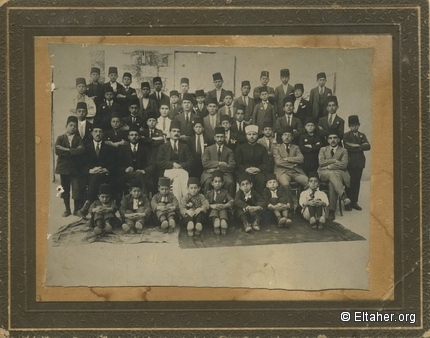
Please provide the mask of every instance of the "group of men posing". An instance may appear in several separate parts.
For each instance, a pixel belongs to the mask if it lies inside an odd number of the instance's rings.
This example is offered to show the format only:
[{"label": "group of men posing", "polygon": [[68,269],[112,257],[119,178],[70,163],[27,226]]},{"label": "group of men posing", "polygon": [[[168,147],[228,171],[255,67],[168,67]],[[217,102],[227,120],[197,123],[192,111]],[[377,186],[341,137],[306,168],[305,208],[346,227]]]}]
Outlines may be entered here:
[{"label": "group of men posing", "polygon": [[[235,98],[232,92],[223,88],[223,79],[220,73],[213,74],[215,89],[206,93],[199,89],[194,94],[188,93],[189,79],[181,79],[181,93],[173,89],[169,96],[163,93],[163,83],[160,77],[153,78],[152,91],[149,82],[142,82],[140,92],[130,87],[133,75],[124,72],[121,84],[117,82],[118,74],[116,67],[109,67],[109,82],[99,83],[100,69],[93,67],[91,71],[91,83],[87,85],[85,78],[77,78],[76,83],[77,94],[71,110],[76,116],[76,137],[61,135],[56,144],[56,155],[67,155],[57,165],[56,173],[60,174],[66,211],[62,216],[70,216],[70,185],[75,203],[74,215],[86,215],[92,202],[97,200],[100,185],[108,182],[111,186],[115,200],[120,201],[132,181],[139,181],[144,195],[156,195],[159,176],[171,179],[173,193],[179,201],[187,192],[188,177],[197,177],[201,183],[201,188],[205,194],[211,189],[212,173],[222,171],[224,187],[234,199],[236,192],[236,183],[241,174],[249,173],[255,191],[261,194],[266,186],[266,177],[274,173],[278,182],[285,189],[290,190],[290,182],[295,181],[303,188],[307,187],[309,173],[317,171],[321,181],[327,183],[329,192],[328,219],[334,220],[338,196],[342,199],[347,210],[361,210],[358,201],[361,177],[365,163],[364,151],[371,148],[365,135],[357,130],[360,125],[358,115],[348,117],[349,132],[344,133],[344,120],[337,115],[338,100],[326,86],[326,73],[317,74],[318,86],[310,91],[310,101],[304,100],[304,84],[289,85],[290,72],[287,68],[280,71],[281,85],[275,88],[268,87],[269,75],[267,71],[261,72],[261,84],[253,89],[253,97],[249,96],[251,86],[249,81],[241,81],[241,95]],[[70,151],[72,147],[80,151]]]}]

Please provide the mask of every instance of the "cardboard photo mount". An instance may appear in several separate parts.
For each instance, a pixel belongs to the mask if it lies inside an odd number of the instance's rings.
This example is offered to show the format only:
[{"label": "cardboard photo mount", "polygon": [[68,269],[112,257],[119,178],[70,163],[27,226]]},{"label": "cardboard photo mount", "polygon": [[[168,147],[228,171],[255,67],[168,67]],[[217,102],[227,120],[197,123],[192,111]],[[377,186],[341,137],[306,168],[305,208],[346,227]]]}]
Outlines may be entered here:
[{"label": "cardboard photo mount", "polygon": [[[2,6],[1,14],[4,21],[2,39],[6,81],[0,84],[6,99],[1,101],[3,141],[0,147],[4,171],[0,178],[3,194],[0,203],[8,221],[1,224],[1,263],[0,325],[11,336],[32,332],[36,334],[58,335],[67,332],[76,336],[136,334],[140,335],[167,336],[291,335],[293,330],[303,330],[302,335],[328,334],[335,336],[361,332],[369,336],[389,334],[389,330],[404,331],[404,335],[422,335],[428,328],[427,285],[428,237],[426,219],[428,192],[428,179],[423,175],[428,169],[428,72],[428,7],[425,1],[412,1],[393,6],[386,0],[373,5],[362,5],[357,1],[339,1],[332,7],[317,1],[305,5],[265,3],[254,1],[215,4],[191,2],[189,7],[175,7],[167,1],[144,7],[132,1],[121,7],[99,7],[91,1],[78,5],[59,0],[53,8],[47,0],[30,7],[28,2],[15,1]],[[373,102],[372,186],[378,180],[377,190],[372,189],[369,274],[371,291],[331,290],[314,292],[166,287],[158,288],[49,288],[43,287],[46,240],[43,221],[49,211],[43,189],[35,189],[49,172],[36,168],[49,151],[49,138],[39,132],[51,124],[43,98],[50,94],[50,80],[45,82],[49,64],[46,59],[47,41],[60,41],[66,43],[125,43],[126,37],[137,44],[144,36],[147,42],[158,37],[168,43],[205,45],[205,37],[210,37],[213,44],[243,46],[243,44],[262,46],[262,36],[269,47],[289,39],[289,46],[316,48],[355,48],[362,45],[376,49],[371,89],[379,98]],[[404,321],[388,322],[341,321],[343,311],[362,311],[401,314],[416,314],[414,323]]]}]

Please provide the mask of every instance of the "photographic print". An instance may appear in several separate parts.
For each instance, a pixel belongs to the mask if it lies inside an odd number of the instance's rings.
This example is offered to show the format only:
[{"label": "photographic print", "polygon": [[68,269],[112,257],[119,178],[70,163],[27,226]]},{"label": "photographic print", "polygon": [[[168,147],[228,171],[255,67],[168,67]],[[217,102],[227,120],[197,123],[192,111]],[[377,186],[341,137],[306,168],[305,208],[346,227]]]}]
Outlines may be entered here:
[{"label": "photographic print", "polygon": [[219,46],[193,45],[148,45],[143,37],[139,44],[48,43],[52,85],[51,136],[49,196],[49,224],[47,229],[46,286],[166,286],[282,289],[286,290],[369,289],[368,266],[369,256],[372,150],[372,120],[375,113],[372,108],[373,48],[324,48]]}]

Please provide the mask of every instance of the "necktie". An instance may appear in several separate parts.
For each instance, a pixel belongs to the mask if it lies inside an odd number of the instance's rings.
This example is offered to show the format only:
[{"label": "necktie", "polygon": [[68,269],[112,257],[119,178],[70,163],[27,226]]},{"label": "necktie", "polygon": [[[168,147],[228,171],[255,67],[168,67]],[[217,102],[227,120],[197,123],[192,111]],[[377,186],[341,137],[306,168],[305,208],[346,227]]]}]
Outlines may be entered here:
[{"label": "necktie", "polygon": [[137,150],[137,146],[135,145],[133,145],[133,153],[136,154]]},{"label": "necktie", "polygon": [[216,202],[217,197],[217,193],[214,189],[214,202]]},{"label": "necktie", "polygon": [[264,101],[263,104],[264,109],[267,109],[267,102]]},{"label": "necktie", "polygon": [[322,95],[323,95],[323,87],[320,87],[319,94]]},{"label": "necktie", "polygon": [[176,109],[176,104],[173,104],[173,109]]},{"label": "necktie", "polygon": [[314,199],[315,195],[316,189],[312,189],[310,196],[311,199]]},{"label": "necktie", "polygon": [[358,137],[358,133],[354,133],[354,136],[357,137]]},{"label": "necktie", "polygon": [[331,126],[333,122],[333,114],[330,114],[329,121],[329,126]]},{"label": "necktie", "polygon": [[174,151],[177,155],[178,154],[177,141],[176,139],[174,142]]},{"label": "necktie", "polygon": [[287,119],[287,125],[290,126],[291,126],[290,116],[288,116]]},{"label": "necktie", "polygon": [[287,154],[288,157],[290,153],[289,150],[289,146],[287,143],[285,146]]},{"label": "necktie", "polygon": [[231,110],[229,106],[228,109],[228,114],[231,118]]},{"label": "necktie", "polygon": [[331,154],[332,159],[333,158],[335,153],[333,148],[332,147],[330,152]]},{"label": "necktie", "polygon": [[100,149],[100,145],[98,141],[95,149],[97,157],[99,157]]},{"label": "necktie", "polygon": [[161,95],[160,92],[157,92],[158,101],[159,100],[161,99]]},{"label": "necktie", "polygon": [[152,135],[153,133],[151,129],[149,129],[149,137],[152,138]]},{"label": "necktie", "polygon": [[202,154],[201,147],[201,136],[199,136],[201,135],[197,136],[197,147],[196,151],[199,156],[203,155]]},{"label": "necktie", "polygon": [[186,113],[186,122],[188,125],[189,121],[189,113]]},{"label": "necktie", "polygon": [[268,149],[270,153],[272,148],[272,143],[270,139],[268,141]]},{"label": "necktie", "polygon": [[211,117],[211,125],[212,129],[215,129],[215,117],[213,114]]},{"label": "necktie", "polygon": [[133,116],[132,119],[132,123],[135,124],[136,122],[136,117]]},{"label": "necktie", "polygon": [[248,98],[246,95],[244,98],[244,102],[247,107],[248,105]]},{"label": "necktie", "polygon": [[80,134],[82,138],[85,136],[85,130],[83,122],[80,126]]},{"label": "necktie", "polygon": [[239,131],[242,132],[243,132],[243,129],[242,122],[239,122]]},{"label": "necktie", "polygon": [[166,118],[163,118],[163,131],[167,130],[166,129]]},{"label": "necktie", "polygon": [[225,141],[228,145],[229,140],[229,136],[228,133],[225,133]]},{"label": "necktie", "polygon": [[218,162],[220,160],[221,156],[221,145],[220,147],[219,145],[217,154],[218,156]]}]

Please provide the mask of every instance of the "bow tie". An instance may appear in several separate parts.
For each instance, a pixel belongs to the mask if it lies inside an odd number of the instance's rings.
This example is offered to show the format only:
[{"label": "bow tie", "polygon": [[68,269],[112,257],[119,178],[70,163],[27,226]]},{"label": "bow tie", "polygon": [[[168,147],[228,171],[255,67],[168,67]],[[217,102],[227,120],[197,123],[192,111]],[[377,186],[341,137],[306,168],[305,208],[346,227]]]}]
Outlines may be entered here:
[{"label": "bow tie", "polygon": [[252,198],[252,196],[251,191],[247,193],[246,193],[244,197],[245,201],[246,201]]}]

